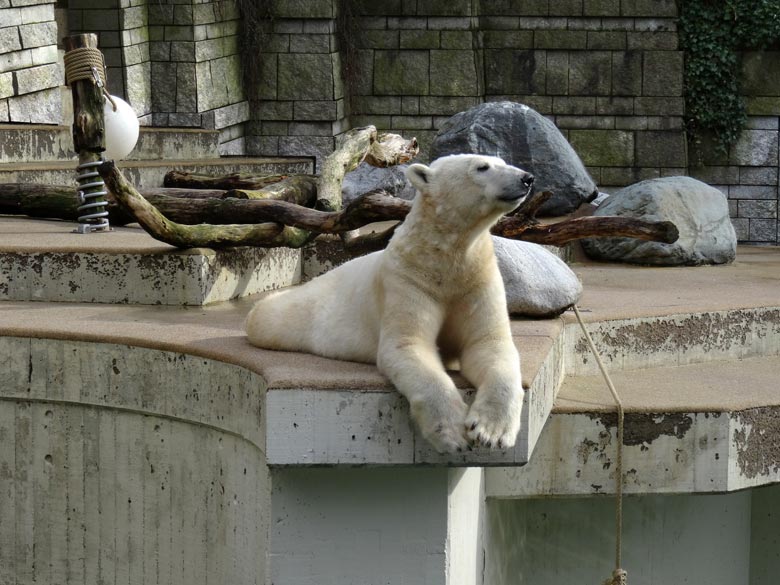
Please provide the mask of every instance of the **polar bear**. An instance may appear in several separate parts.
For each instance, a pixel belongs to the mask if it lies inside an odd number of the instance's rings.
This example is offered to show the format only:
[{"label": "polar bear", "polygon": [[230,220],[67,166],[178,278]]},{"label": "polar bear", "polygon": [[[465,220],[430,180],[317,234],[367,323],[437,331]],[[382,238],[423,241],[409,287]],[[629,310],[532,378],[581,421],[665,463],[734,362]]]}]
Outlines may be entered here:
[{"label": "polar bear", "polygon": [[[385,250],[355,259],[301,286],[273,292],[260,299],[247,316],[246,329],[250,343],[266,349],[301,351],[338,359],[374,363],[409,402],[411,414],[423,436],[441,453],[463,450],[471,445],[502,448],[513,447],[519,430],[523,396],[519,356],[512,339],[503,283],[498,269],[489,229],[501,216],[517,207],[530,191],[533,176],[494,157],[467,154],[442,157],[429,166],[414,164],[407,169],[407,176],[418,192],[410,211]],[[444,367],[458,359],[462,375],[477,389],[473,404],[468,408]]]}]

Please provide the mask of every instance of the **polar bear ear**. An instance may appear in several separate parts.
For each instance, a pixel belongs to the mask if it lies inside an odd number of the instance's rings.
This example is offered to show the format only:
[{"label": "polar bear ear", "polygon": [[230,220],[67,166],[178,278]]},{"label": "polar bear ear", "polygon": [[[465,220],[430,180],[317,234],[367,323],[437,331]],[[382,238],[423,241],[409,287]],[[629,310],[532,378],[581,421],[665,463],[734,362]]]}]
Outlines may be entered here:
[{"label": "polar bear ear", "polygon": [[418,163],[419,164],[414,164],[408,167],[406,171],[406,177],[418,191],[422,192],[429,183],[432,171],[429,167]]}]

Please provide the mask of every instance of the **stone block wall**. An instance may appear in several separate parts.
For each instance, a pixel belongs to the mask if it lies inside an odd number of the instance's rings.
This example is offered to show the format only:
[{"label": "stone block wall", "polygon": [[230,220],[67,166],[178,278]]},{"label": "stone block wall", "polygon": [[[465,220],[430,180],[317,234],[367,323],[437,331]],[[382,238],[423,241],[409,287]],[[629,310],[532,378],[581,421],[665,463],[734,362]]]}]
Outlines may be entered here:
[{"label": "stone block wall", "polygon": [[742,84],[749,116],[747,126],[736,144],[731,147],[728,153],[720,153],[706,140],[692,149],[690,174],[721,189],[728,196],[732,220],[739,240],[757,243],[780,243],[780,225],[778,221],[778,180],[780,121],[780,51],[749,52],[742,55]]},{"label": "stone block wall", "polygon": [[264,37],[262,55],[254,57],[260,59],[259,74],[248,91],[257,98],[253,110],[252,137],[248,144],[248,153],[268,155],[316,155],[318,162],[333,150],[337,137],[348,128],[345,89],[341,73],[341,57],[336,36],[336,5],[330,0],[313,0],[306,2],[291,0],[277,0],[274,4],[274,19],[268,23]]},{"label": "stone block wall", "polygon": [[551,119],[564,133],[582,158],[600,188],[608,190],[651,177],[685,174],[687,158],[683,121],[684,100],[682,96],[683,54],[679,49],[676,28],[676,3],[671,0],[652,2],[633,0],[592,1],[580,0],[569,2],[531,2],[483,1],[481,23],[485,56],[485,100],[508,99],[528,104]]},{"label": "stone block wall", "polygon": [[98,35],[98,45],[104,55],[106,63],[108,88],[113,95],[117,95],[128,101],[134,109],[142,124],[150,124],[152,111],[150,77],[150,56],[147,23],[147,0],[68,0],[67,6],[68,24],[68,34],[94,33]]},{"label": "stone block wall", "polygon": [[58,62],[57,39],[57,27],[55,19],[54,0],[0,0],[0,122],[60,124],[62,113],[59,87],[64,79],[63,68]]},{"label": "stone block wall", "polygon": [[478,3],[468,0],[421,2],[362,2],[358,5],[363,16],[360,20],[358,82],[353,89],[352,118],[353,125],[374,124],[379,128],[417,137],[425,153],[440,124],[450,116],[483,101],[484,89],[483,52],[480,47]]},{"label": "stone block wall", "polygon": [[144,124],[160,127],[188,127],[220,130],[220,154],[243,154],[245,150],[244,124],[249,118],[248,102],[244,98],[238,43],[239,15],[234,0],[208,1],[186,0],[68,0],[69,33],[96,32],[99,36],[99,45],[106,58],[110,91],[127,99]]}]

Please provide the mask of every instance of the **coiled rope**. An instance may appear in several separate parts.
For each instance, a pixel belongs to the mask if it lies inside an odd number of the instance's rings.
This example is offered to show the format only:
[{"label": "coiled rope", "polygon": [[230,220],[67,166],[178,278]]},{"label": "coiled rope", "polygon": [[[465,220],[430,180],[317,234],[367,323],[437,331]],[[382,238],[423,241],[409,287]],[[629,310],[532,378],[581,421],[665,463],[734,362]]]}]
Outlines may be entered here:
[{"label": "coiled rope", "polygon": [[604,581],[603,585],[627,585],[627,573],[622,567],[622,526],[623,504],[623,448],[624,426],[624,410],[622,402],[616,389],[584,324],[577,306],[573,305],[572,307],[590,349],[611,393],[617,408],[617,445],[615,486],[616,498],[616,515],[615,519],[616,531],[615,568],[610,578]]},{"label": "coiled rope", "polygon": [[64,56],[66,82],[69,87],[74,81],[89,80],[99,87],[106,98],[112,105],[114,112],[118,108],[107,90],[107,86],[104,57],[102,53],[99,49],[86,47],[81,47],[67,51]]}]

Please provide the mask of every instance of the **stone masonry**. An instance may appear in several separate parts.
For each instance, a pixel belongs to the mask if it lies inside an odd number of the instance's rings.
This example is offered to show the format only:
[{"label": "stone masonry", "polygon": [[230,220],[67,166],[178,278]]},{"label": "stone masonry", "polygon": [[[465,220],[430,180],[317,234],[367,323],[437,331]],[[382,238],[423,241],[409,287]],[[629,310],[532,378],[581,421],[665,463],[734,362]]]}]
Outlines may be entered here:
[{"label": "stone masonry", "polygon": [[59,87],[63,78],[63,68],[58,61],[57,40],[57,27],[55,19],[54,0],[0,0],[0,122],[53,124],[61,122],[62,113]]},{"label": "stone masonry", "polygon": [[234,0],[203,2],[194,0],[68,0],[69,33],[98,32],[99,45],[106,58],[110,90],[128,100],[144,124],[160,127],[189,127],[220,130],[220,154],[244,154],[244,124],[249,118],[249,107],[244,95],[238,51],[238,12]]},{"label": "stone masonry", "polygon": [[[96,32],[107,59],[110,91],[126,98],[146,125],[220,130],[220,155],[309,155],[321,160],[348,128],[370,124],[420,140],[423,160],[435,132],[448,117],[483,101],[508,99],[527,104],[552,120],[572,143],[600,188],[606,192],[647,178],[688,174],[714,185],[726,194],[740,241],[778,244],[778,136],[780,129],[780,52],[745,53],[742,77],[750,115],[747,128],[730,153],[721,156],[708,144],[688,144],[683,126],[683,53],[679,46],[675,0],[268,0],[255,6],[271,15],[261,24],[262,48],[251,55],[242,45],[241,0],[57,0],[56,7],[67,14],[67,30],[57,30],[52,0],[0,0],[0,122],[62,123],[59,85],[63,78],[57,55],[56,38],[69,33]],[[257,73],[248,83],[241,68],[254,61]],[[340,29],[346,21],[354,25],[345,32]]]},{"label": "stone masonry", "polygon": [[338,49],[336,35],[336,5],[330,0],[313,0],[305,2],[279,0],[274,5],[274,17],[265,34],[260,69],[260,78],[256,80],[257,86],[250,89],[258,99],[253,110],[252,135],[248,149],[251,154],[278,155],[315,155],[319,161],[335,147],[335,138],[350,127],[346,112],[345,88],[341,72],[341,55]]}]

